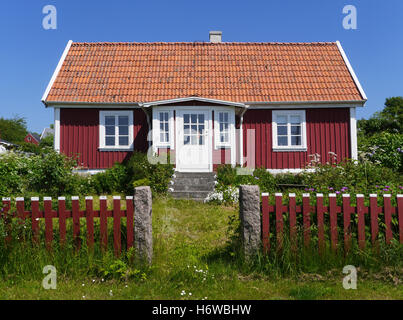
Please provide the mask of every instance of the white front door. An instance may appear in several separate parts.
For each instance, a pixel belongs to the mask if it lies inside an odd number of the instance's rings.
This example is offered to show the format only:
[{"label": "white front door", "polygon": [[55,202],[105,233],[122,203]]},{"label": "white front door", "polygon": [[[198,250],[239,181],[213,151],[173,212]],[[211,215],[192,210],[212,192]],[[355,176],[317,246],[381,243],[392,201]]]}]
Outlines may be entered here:
[{"label": "white front door", "polygon": [[210,160],[211,152],[210,125],[209,111],[182,110],[178,110],[176,118],[177,143],[176,160],[176,170],[184,172],[206,172],[212,170],[212,165]]}]

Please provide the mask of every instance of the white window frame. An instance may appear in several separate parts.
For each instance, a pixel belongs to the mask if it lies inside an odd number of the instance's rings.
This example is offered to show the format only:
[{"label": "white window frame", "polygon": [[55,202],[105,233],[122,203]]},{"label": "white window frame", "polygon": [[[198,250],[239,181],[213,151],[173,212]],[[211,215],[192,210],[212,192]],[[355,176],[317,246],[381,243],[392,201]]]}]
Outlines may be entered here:
[{"label": "white window frame", "polygon": [[[133,111],[129,110],[121,111],[117,111],[110,110],[106,111],[99,111],[99,150],[104,151],[116,151],[123,150],[121,151],[133,150],[133,143],[134,139],[133,134]],[[119,116],[128,116],[128,127],[129,133],[128,131],[129,142],[127,146],[116,145],[116,141],[117,143],[119,138],[118,131],[118,126],[115,121],[115,146],[105,146],[105,116],[115,116],[116,119]]]},{"label": "white window frame", "polygon": [[[174,149],[174,113],[172,109],[168,108],[166,108],[154,107],[152,112],[153,114],[152,126],[153,130],[153,146],[155,153],[157,148],[167,148]],[[161,142],[160,139],[160,120],[159,116],[161,112],[166,112],[168,113],[169,133],[169,141],[165,142]]]},{"label": "white window frame", "polygon": [[[235,117],[234,110],[229,108],[215,108],[214,111],[214,147],[216,150],[222,148],[233,148],[235,149]],[[228,142],[221,142],[220,139],[220,128],[219,113],[222,113],[220,112],[224,112],[228,113],[228,125],[229,123],[228,130]]]},{"label": "white window frame", "polygon": [[[305,110],[272,110],[272,145],[273,151],[307,151],[307,147],[306,124],[306,114]],[[292,116],[299,116],[301,119],[301,146],[291,146],[291,125],[289,119]],[[277,123],[277,116],[287,116],[287,128],[288,146],[278,146]]]}]

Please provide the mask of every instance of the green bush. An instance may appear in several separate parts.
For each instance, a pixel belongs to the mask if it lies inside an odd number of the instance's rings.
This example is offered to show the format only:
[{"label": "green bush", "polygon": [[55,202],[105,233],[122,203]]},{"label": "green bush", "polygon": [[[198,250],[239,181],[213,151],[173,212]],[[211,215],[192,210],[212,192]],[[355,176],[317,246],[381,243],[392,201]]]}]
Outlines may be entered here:
[{"label": "green bush", "polygon": [[375,134],[369,137],[361,136],[359,140],[359,147],[360,155],[361,159],[393,169],[400,172],[403,172],[403,134],[399,133],[394,133],[382,132],[379,134]]}]

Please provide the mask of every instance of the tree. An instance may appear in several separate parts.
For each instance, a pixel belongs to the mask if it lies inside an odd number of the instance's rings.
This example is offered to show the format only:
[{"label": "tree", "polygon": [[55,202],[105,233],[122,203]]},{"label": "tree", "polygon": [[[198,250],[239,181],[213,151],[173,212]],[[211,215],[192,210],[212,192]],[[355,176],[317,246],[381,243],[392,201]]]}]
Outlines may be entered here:
[{"label": "tree", "polygon": [[27,129],[26,119],[22,117],[16,116],[11,119],[6,119],[2,117],[0,119],[0,138],[4,140],[8,141],[12,143],[19,144],[23,142],[28,132]]},{"label": "tree", "polygon": [[392,133],[403,133],[403,97],[392,97],[386,99],[384,109],[381,111],[376,113],[367,120],[366,119],[362,119],[358,121],[358,126],[360,133],[365,136],[370,136],[376,133],[384,132],[384,131]]}]

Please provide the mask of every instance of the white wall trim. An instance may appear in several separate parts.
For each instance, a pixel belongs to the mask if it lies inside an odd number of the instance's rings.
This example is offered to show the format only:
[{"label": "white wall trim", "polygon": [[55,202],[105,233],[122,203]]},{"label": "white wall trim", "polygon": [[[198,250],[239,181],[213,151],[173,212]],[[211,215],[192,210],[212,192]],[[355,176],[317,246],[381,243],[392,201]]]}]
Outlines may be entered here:
[{"label": "white wall trim", "polygon": [[367,97],[356,75],[345,53],[341,45],[340,41],[336,41],[337,46],[344,61],[355,83],[361,95],[364,100],[367,100]]},{"label": "white wall trim", "polygon": [[60,152],[60,108],[54,108],[54,150],[58,152]]},{"label": "white wall trim", "polygon": [[270,172],[270,173],[275,175],[276,174],[290,173],[295,174],[305,172],[313,172],[316,170],[312,169],[304,169],[296,168],[292,168],[290,169],[266,169],[266,171]]},{"label": "white wall trim", "polygon": [[356,112],[356,108],[351,106],[350,111],[350,128],[351,154],[351,158],[354,160],[358,160],[358,155],[357,136],[357,129]]},{"label": "white wall trim", "polygon": [[72,40],[69,40],[59,61],[57,66],[45,91],[42,97],[41,101],[44,103],[49,93],[58,74],[67,55],[73,42]]},{"label": "white wall trim", "polygon": [[[106,110],[99,112],[99,148],[97,148],[101,151],[128,151],[133,150],[134,133],[133,132],[133,110],[124,110],[126,111],[120,110],[121,111],[115,110]],[[128,146],[105,146],[105,116],[109,116],[118,116],[120,115],[129,117],[129,124],[128,128],[129,132],[129,141]],[[115,122],[115,139],[118,139],[117,127]]]},{"label": "white wall trim", "polygon": [[104,172],[107,170],[105,169],[73,169],[73,172],[79,174],[88,174],[93,175],[99,173]]}]

